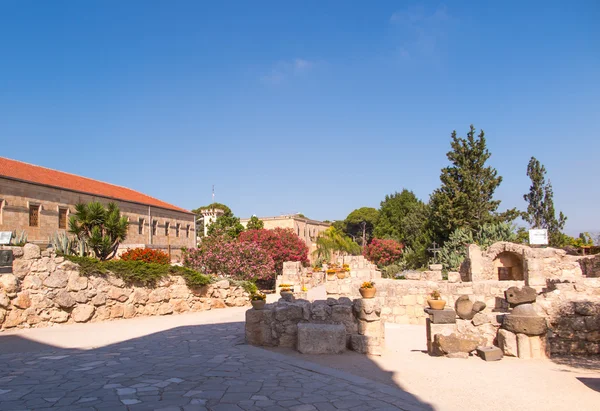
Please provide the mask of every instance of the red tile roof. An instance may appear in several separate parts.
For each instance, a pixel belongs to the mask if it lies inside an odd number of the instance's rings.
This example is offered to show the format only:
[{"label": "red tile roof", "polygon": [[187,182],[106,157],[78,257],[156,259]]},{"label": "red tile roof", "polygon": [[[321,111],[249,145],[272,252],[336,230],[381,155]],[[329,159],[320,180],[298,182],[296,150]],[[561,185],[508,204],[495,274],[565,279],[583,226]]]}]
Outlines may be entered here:
[{"label": "red tile roof", "polygon": [[0,157],[0,177],[5,177],[37,184],[70,190],[103,197],[158,207],[166,209],[189,213],[189,211],[175,206],[133,190],[84,177],[79,176],[26,163],[6,158]]}]

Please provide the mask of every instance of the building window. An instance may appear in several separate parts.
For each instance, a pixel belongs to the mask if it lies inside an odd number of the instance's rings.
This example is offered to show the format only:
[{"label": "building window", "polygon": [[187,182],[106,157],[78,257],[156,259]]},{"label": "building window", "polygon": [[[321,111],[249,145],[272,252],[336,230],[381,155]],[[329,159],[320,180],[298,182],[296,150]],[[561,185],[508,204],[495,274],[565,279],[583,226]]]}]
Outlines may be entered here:
[{"label": "building window", "polygon": [[180,233],[180,225],[181,224],[177,223],[175,229],[175,236],[178,237],[179,237]]},{"label": "building window", "polygon": [[157,228],[158,222],[157,220],[153,220],[152,223],[152,235],[155,236],[157,235]]},{"label": "building window", "polygon": [[66,229],[67,227],[67,217],[68,209],[64,208],[59,208],[58,213],[58,228],[61,229]]},{"label": "building window", "polygon": [[186,238],[189,238],[190,232],[190,227],[189,223],[186,227]]},{"label": "building window", "polygon": [[165,236],[169,237],[167,236],[169,236],[170,223],[169,222],[165,222]]},{"label": "building window", "polygon": [[139,235],[143,235],[144,233],[144,222],[145,222],[144,218],[139,218],[138,221],[138,233]]},{"label": "building window", "polygon": [[29,207],[29,226],[32,227],[38,227],[39,225],[39,214],[40,206],[38,205],[30,204]]},{"label": "building window", "polygon": [[3,211],[5,204],[5,200],[1,199],[0,200],[0,224],[3,224]]}]

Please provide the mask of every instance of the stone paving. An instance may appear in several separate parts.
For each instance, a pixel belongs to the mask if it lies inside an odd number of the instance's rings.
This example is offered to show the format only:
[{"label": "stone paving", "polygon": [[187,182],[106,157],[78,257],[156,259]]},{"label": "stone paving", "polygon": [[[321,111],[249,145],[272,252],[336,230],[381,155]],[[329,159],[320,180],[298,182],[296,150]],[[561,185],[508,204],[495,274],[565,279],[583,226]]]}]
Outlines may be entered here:
[{"label": "stone paving", "polygon": [[[243,410],[262,410],[325,411],[342,409],[353,410],[420,410],[433,408],[400,389],[286,356],[246,345],[243,340],[243,322],[179,327],[92,350],[60,349],[51,346],[34,352],[0,354],[0,410],[159,410],[212,410],[216,411]],[[123,320],[121,326],[125,328],[128,320]]]}]

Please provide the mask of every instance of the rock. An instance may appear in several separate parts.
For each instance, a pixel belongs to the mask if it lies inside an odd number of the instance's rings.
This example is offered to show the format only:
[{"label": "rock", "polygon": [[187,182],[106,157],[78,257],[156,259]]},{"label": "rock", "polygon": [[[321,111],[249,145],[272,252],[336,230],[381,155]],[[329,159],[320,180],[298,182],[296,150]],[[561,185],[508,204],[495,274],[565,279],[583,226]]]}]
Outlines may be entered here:
[{"label": "rock", "polygon": [[78,291],[80,292],[73,293],[71,294],[76,301],[76,302],[81,303],[87,303],[89,299],[86,292],[82,291]]},{"label": "rock", "polygon": [[91,301],[93,305],[97,306],[101,306],[105,304],[106,302],[106,295],[103,293],[99,294],[97,294],[97,295],[93,297]]},{"label": "rock", "polygon": [[162,303],[158,308],[158,314],[161,315],[165,315],[173,313],[173,307],[171,304],[167,303]]},{"label": "rock", "polygon": [[32,260],[17,259],[13,261],[13,273],[17,278],[22,279],[26,277],[30,272],[34,261]]},{"label": "rock", "polygon": [[124,313],[124,309],[123,305],[120,304],[116,304],[110,307],[110,318],[119,318],[123,317]]},{"label": "rock", "polygon": [[472,321],[473,325],[478,326],[489,323],[491,322],[489,316],[486,314],[479,312],[475,314]]},{"label": "rock", "polygon": [[431,323],[436,324],[451,324],[456,323],[456,312],[451,309],[435,310],[427,308],[424,311],[428,314],[430,319]]},{"label": "rock", "polygon": [[473,310],[473,304],[470,300],[468,296],[462,295],[456,300],[455,307],[456,314],[462,319],[468,320],[472,319],[475,313]]},{"label": "rock", "polygon": [[327,298],[326,303],[330,306],[334,306],[339,304],[338,300],[334,298]]},{"label": "rock", "polygon": [[442,271],[443,267],[443,265],[441,264],[430,264],[429,266],[429,270],[434,271]]},{"label": "rock", "polygon": [[518,357],[521,359],[530,359],[531,357],[531,348],[529,338],[527,335],[523,334],[517,334],[517,339]]},{"label": "rock", "polygon": [[136,310],[134,306],[130,304],[126,304],[124,307],[124,312],[123,317],[126,318],[131,318],[135,317],[136,311]]},{"label": "rock", "polygon": [[528,316],[536,316],[538,315],[534,308],[532,304],[528,303],[524,303],[518,305],[512,309],[511,314],[511,315]]},{"label": "rock", "polygon": [[168,290],[164,288],[158,288],[149,293],[151,294],[149,296],[148,302],[152,303],[161,302],[168,300],[170,296]]},{"label": "rock", "polygon": [[[281,292],[280,294],[281,298],[283,301],[291,303],[295,301],[295,297],[293,293],[291,292]],[[225,291],[224,289],[223,291]],[[224,298],[223,296],[222,298]]]},{"label": "rock", "polygon": [[483,311],[486,307],[486,305],[484,302],[480,301],[477,301],[473,303],[473,312],[476,313]]},{"label": "rock", "polygon": [[273,311],[268,309],[260,310],[255,310],[251,309],[246,311],[245,334],[247,342],[252,345],[261,346],[274,346],[275,342],[272,334],[270,325],[273,318]]},{"label": "rock", "polygon": [[76,300],[67,292],[63,290],[56,294],[55,298],[54,296],[54,301],[62,308],[71,308],[76,305]]},{"label": "rock", "polygon": [[133,292],[131,297],[131,301],[135,304],[145,304],[147,303],[149,298],[148,293],[148,291],[142,288],[135,288]]},{"label": "rock", "polygon": [[85,322],[92,318],[95,311],[95,309],[93,305],[82,304],[75,307],[71,314],[72,317],[75,322]]},{"label": "rock", "polygon": [[353,351],[363,354],[381,355],[382,351],[383,339],[378,337],[372,336],[352,334],[350,340],[350,346]]},{"label": "rock", "polygon": [[226,305],[223,300],[219,299],[211,299],[211,307],[216,309],[225,308],[226,308]]},{"label": "rock", "polygon": [[52,288],[63,288],[67,286],[69,277],[66,272],[60,270],[56,270],[43,280],[43,285]]},{"label": "rock", "polygon": [[300,323],[298,327],[297,347],[298,351],[304,354],[338,354],[344,352],[346,348],[346,330],[344,326],[340,324],[322,324]]},{"label": "rock", "polygon": [[8,308],[6,307],[8,307],[10,303],[10,299],[9,298],[4,290],[0,290],[0,307]]},{"label": "rock", "polygon": [[4,309],[0,308],[0,328],[6,316],[6,312],[8,312]]},{"label": "rock", "polygon": [[373,321],[380,320],[381,314],[381,305],[377,299],[358,299],[354,301],[353,308],[354,313],[357,318],[361,320],[368,321]]},{"label": "rock", "polygon": [[502,327],[510,331],[518,334],[520,333],[530,335],[541,335],[547,332],[547,327],[546,320],[544,317],[536,316],[522,316],[510,314],[505,315]]},{"label": "rock", "polygon": [[24,311],[16,309],[14,309],[9,311],[4,320],[4,323],[2,324],[3,328],[10,328],[15,327],[21,324],[26,321],[26,316],[23,315]]},{"label": "rock", "polygon": [[477,353],[483,360],[488,361],[494,361],[501,360],[503,357],[503,353],[501,349],[497,347],[493,346],[488,346],[490,347],[478,347],[477,349]]},{"label": "rock", "polygon": [[[189,305],[185,299],[172,299],[169,301],[173,307],[174,311],[180,313],[190,311],[190,309]],[[234,305],[236,304],[231,304]]]},{"label": "rock", "polygon": [[504,355],[516,357],[518,356],[517,339],[516,334],[504,329],[499,329],[497,337],[499,347],[503,350]]},{"label": "rock", "polygon": [[190,292],[188,288],[184,285],[178,285],[180,286],[175,286],[171,287],[170,292],[170,297],[172,298],[181,299],[185,299],[189,297],[191,293]]},{"label": "rock", "polygon": [[451,283],[456,283],[461,282],[461,277],[459,272],[448,272],[448,282]]},{"label": "rock", "polygon": [[115,300],[119,302],[124,302],[128,300],[129,293],[128,290],[114,286],[111,286],[108,291],[106,296],[110,299]]},{"label": "rock", "polygon": [[4,289],[5,292],[9,294],[14,293],[17,289],[17,277],[12,274],[0,274],[0,289]]},{"label": "rock", "polygon": [[230,285],[229,280],[221,280],[211,285],[215,288],[220,289],[229,289],[230,287]]},{"label": "rock", "polygon": [[31,300],[29,294],[30,293],[26,291],[22,291],[24,292],[19,293],[16,298],[12,301],[12,304],[17,307],[22,309],[26,309],[30,307],[31,305]]},{"label": "rock", "polygon": [[88,279],[85,277],[78,275],[80,274],[75,271],[73,271],[69,273],[69,278],[67,288],[70,291],[78,291],[86,289],[88,286]]},{"label": "rock", "polygon": [[453,334],[447,336],[440,334],[436,334],[434,337],[434,346],[438,348],[442,353],[447,354],[456,353],[460,352],[468,354],[476,349],[478,345],[478,341],[470,339],[462,338],[453,333]]},{"label": "rock", "polygon": [[66,312],[61,310],[52,310],[51,312],[51,316],[50,321],[56,323],[63,323],[67,321],[70,315]]},{"label": "rock", "polygon": [[116,287],[124,287],[125,283],[122,279],[112,275],[110,275],[106,278],[108,282],[109,283]]},{"label": "rock", "polygon": [[575,313],[584,316],[592,316],[600,314],[600,303],[596,302],[588,301],[574,301],[573,304]]},{"label": "rock", "polygon": [[449,358],[467,359],[469,358],[469,354],[464,352],[455,352],[457,353],[452,353],[445,355]]},{"label": "rock", "polygon": [[39,246],[38,246],[34,244],[28,243],[24,245],[23,250],[23,257],[21,257],[25,260],[32,260],[37,259],[41,257],[41,251]]},{"label": "rock", "polygon": [[303,316],[303,312],[301,306],[289,304],[290,305],[278,305],[275,309],[275,319],[280,322],[289,321],[300,320]]},{"label": "rock", "polygon": [[537,292],[533,287],[525,286],[521,288],[517,287],[512,287],[508,288],[505,292],[505,297],[509,304],[516,305],[526,303],[531,303],[536,302]]},{"label": "rock", "polygon": [[38,276],[31,274],[29,274],[23,279],[22,284],[22,288],[25,289],[40,289],[42,286],[42,281]]},{"label": "rock", "polygon": [[318,302],[313,303],[311,307],[311,319],[318,321],[327,321],[331,319],[332,307],[326,304],[321,301],[316,301]]}]

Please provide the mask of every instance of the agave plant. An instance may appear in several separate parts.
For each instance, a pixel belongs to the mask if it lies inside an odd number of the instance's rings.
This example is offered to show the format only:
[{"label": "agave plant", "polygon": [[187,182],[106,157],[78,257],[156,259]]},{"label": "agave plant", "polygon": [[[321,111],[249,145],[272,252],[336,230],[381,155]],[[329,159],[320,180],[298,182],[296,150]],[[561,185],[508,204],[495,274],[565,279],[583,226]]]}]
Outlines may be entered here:
[{"label": "agave plant", "polygon": [[129,223],[126,217],[121,216],[119,208],[116,203],[110,202],[106,209],[100,202],[91,202],[87,204],[76,204],[75,211],[70,217],[69,222],[69,233],[73,234],[80,240],[91,250],[98,259],[103,260],[107,260],[113,258],[116,254],[120,243],[125,240]]},{"label": "agave plant", "polygon": [[10,242],[11,245],[20,246],[26,245],[28,237],[27,233],[23,230],[19,233],[18,234],[16,230],[13,230],[12,235],[12,239]]}]

